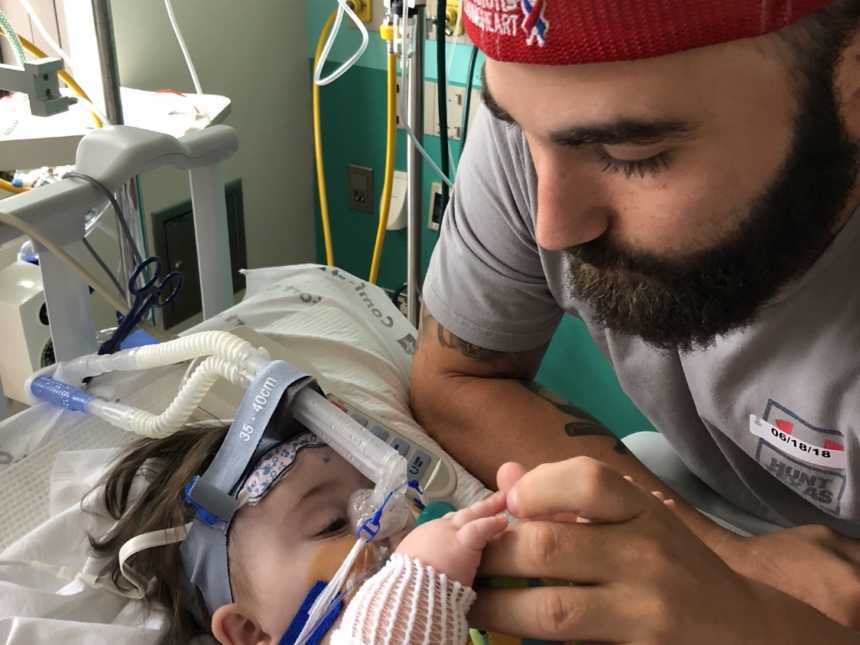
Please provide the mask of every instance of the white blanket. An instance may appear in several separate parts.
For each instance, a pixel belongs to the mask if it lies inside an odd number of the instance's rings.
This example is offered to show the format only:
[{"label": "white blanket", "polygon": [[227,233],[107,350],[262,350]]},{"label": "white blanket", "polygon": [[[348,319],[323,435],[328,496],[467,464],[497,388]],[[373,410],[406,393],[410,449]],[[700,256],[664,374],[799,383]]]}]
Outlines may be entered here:
[{"label": "white blanket", "polygon": [[[9,452],[17,463],[0,470],[0,490],[10,491],[25,515],[44,514],[44,520],[0,552],[0,644],[17,645],[40,643],[87,644],[156,643],[162,619],[158,612],[147,615],[141,604],[87,585],[77,574],[94,575],[99,565],[88,558],[87,531],[102,534],[110,525],[80,510],[80,500],[96,483],[117,447],[129,439],[86,417],[39,407],[0,423],[0,451]],[[248,271],[247,291],[243,302],[192,330],[230,329],[242,324],[289,347],[291,361],[317,376],[321,385],[428,449],[440,450],[419,428],[409,412],[408,397],[410,359],[416,344],[416,332],[390,302],[384,292],[346,273],[312,265]],[[158,383],[148,382],[148,394],[128,378],[98,383],[100,388],[151,402],[154,409],[175,392],[176,374],[163,374]],[[463,506],[487,493],[477,481],[458,467],[458,486],[453,502]],[[15,524],[10,500],[3,499],[0,524]],[[45,487],[45,492],[33,495],[29,487],[15,490],[13,482],[31,481],[33,487]],[[81,436],[92,440],[81,450],[68,451],[68,446],[80,447]],[[28,566],[11,562],[40,562]],[[153,379],[151,374],[136,379]]]}]

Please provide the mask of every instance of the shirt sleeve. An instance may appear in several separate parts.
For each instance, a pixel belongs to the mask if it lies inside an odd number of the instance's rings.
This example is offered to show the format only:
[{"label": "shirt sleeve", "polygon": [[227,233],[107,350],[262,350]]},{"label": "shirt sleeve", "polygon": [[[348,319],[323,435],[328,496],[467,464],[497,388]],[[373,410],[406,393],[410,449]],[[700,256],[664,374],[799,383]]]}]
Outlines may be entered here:
[{"label": "shirt sleeve", "polygon": [[543,345],[551,338],[563,313],[550,291],[535,237],[533,212],[536,206],[536,176],[522,131],[497,120],[482,106],[477,113],[464,154],[459,165],[458,176],[431,261],[423,291],[424,304],[436,320],[463,340],[491,350],[510,352],[527,351]]},{"label": "shirt sleeve", "polygon": [[331,637],[331,645],[426,645],[441,644],[464,645],[468,640],[467,613],[475,599],[475,591],[408,556],[395,554],[384,568],[364,583],[348,605],[342,621]]}]

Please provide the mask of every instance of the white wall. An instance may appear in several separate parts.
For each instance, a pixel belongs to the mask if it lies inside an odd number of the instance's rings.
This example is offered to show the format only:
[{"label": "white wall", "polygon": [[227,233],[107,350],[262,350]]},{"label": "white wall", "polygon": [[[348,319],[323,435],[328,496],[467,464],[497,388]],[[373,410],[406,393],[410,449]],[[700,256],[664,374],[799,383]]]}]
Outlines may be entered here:
[{"label": "white wall", "polygon": [[[252,267],[291,264],[313,260],[315,253],[312,151],[306,7],[302,0],[174,0],[174,9],[206,93],[227,95],[234,102],[227,123],[238,129],[241,150],[227,163],[227,180],[242,177],[243,183],[248,264]],[[143,89],[175,88],[184,91],[194,91],[161,0],[113,0],[112,5],[122,85]],[[164,170],[143,176],[143,207],[148,214],[188,199],[186,176],[180,172]]]}]

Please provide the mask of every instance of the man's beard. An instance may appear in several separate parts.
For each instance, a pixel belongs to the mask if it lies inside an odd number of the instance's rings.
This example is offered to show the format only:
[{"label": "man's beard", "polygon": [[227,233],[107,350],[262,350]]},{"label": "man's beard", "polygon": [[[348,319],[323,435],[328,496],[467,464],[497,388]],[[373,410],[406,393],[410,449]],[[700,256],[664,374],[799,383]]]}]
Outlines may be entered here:
[{"label": "man's beard", "polygon": [[647,253],[620,248],[602,237],[569,250],[573,296],[588,303],[597,321],[614,331],[637,336],[659,349],[687,351],[712,345],[716,337],[751,324],[760,306],[773,298],[783,286],[807,272],[833,239],[855,183],[860,149],[849,137],[838,114],[831,70],[808,79],[799,106],[791,152],[775,180],[753,204],[746,218],[730,236],[716,246],[678,259],[666,259]]}]

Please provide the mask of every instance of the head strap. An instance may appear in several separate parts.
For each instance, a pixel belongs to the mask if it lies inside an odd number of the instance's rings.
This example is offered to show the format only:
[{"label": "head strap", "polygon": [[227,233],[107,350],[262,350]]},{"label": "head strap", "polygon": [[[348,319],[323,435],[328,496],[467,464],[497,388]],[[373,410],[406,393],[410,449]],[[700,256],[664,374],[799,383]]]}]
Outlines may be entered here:
[{"label": "head strap", "polygon": [[240,487],[259,459],[276,445],[288,439],[294,430],[287,415],[288,407],[301,389],[313,384],[311,377],[283,361],[274,361],[262,369],[246,392],[235,418],[217,454],[203,475],[196,477],[186,486],[185,499],[195,510],[196,517],[188,534],[180,548],[186,575],[192,584],[200,591],[210,613],[233,601],[229,572],[228,549],[228,536],[231,523],[241,504],[237,498]]}]

